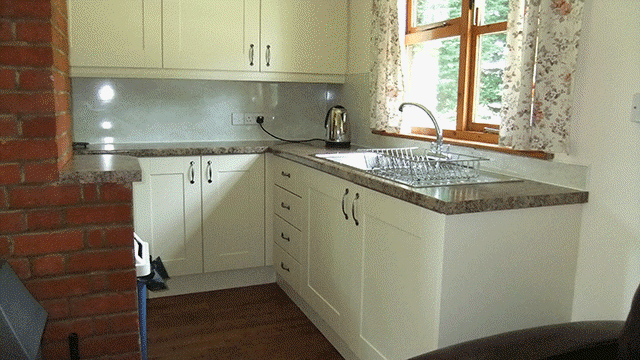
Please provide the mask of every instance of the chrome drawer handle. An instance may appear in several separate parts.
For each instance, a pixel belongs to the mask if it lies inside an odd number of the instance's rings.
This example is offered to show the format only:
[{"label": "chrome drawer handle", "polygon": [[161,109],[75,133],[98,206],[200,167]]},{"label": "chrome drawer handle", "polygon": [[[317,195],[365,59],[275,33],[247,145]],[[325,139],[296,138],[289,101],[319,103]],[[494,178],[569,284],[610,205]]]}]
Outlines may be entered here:
[{"label": "chrome drawer handle", "polygon": [[356,219],[355,214],[355,206],[356,202],[359,198],[359,193],[356,193],[355,197],[352,203],[352,210],[351,208],[352,217],[354,221],[356,226],[360,225],[359,224],[359,221]]},{"label": "chrome drawer handle", "polygon": [[342,203],[341,205],[342,211],[344,215],[346,220],[348,220],[348,215],[345,210],[345,199],[349,192],[349,189],[347,188],[342,198]]},{"label": "chrome drawer handle", "polygon": [[254,44],[250,44],[249,57],[250,62],[250,66],[254,66]]},{"label": "chrome drawer handle", "polygon": [[266,66],[269,67],[271,62],[271,47],[272,46],[268,45],[266,47],[266,52],[265,56],[266,60]]},{"label": "chrome drawer handle", "polygon": [[208,161],[207,164],[207,181],[208,183],[212,183],[212,175],[213,177],[212,170],[212,161]]},{"label": "chrome drawer handle", "polygon": [[281,233],[281,238],[287,241],[290,241],[290,237],[285,237],[285,234],[283,233]]},{"label": "chrome drawer handle", "polygon": [[290,272],[290,268],[289,267],[285,267],[284,263],[282,261],[280,265],[282,269],[288,272]]},{"label": "chrome drawer handle", "polygon": [[291,206],[289,205],[287,205],[283,202],[281,202],[281,207],[287,210],[291,210]]},{"label": "chrome drawer handle", "polygon": [[190,180],[189,180],[191,184],[194,184],[195,182],[195,170],[194,168],[195,162],[193,161],[190,162],[189,172]]},{"label": "chrome drawer handle", "polygon": [[290,173],[286,173],[283,171],[282,170],[281,175],[284,177],[291,178],[291,174]]}]

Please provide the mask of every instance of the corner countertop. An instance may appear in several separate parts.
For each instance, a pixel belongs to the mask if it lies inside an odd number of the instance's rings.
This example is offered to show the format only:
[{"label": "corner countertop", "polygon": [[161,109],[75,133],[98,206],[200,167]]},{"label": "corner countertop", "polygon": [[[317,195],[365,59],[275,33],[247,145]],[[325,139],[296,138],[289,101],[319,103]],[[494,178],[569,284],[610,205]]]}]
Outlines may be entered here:
[{"label": "corner countertop", "polygon": [[588,192],[529,180],[483,184],[436,186],[424,188],[414,188],[374,176],[359,170],[313,156],[318,153],[341,152],[349,152],[355,149],[326,149],[321,141],[308,144],[290,144],[277,141],[235,141],[230,142],[159,143],[103,145],[91,145],[86,149],[76,149],[73,163],[61,173],[61,181],[76,182],[87,182],[91,180],[140,181],[140,170],[136,157],[189,156],[237,154],[250,154],[270,152],[277,156],[305,165],[365,187],[445,215],[450,215],[491,211],[586,203],[588,199]]}]

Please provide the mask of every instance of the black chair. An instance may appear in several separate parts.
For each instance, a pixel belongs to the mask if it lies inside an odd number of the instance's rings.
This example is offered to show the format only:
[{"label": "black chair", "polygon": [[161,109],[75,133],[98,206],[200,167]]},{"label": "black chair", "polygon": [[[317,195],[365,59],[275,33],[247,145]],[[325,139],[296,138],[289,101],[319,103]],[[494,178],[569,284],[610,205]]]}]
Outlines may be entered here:
[{"label": "black chair", "polygon": [[438,360],[442,359],[471,360],[531,360],[535,359],[562,360],[569,359],[640,360],[640,286],[634,296],[629,315],[626,321],[588,321],[551,325],[509,332],[461,343],[443,348],[415,357],[409,360]]}]

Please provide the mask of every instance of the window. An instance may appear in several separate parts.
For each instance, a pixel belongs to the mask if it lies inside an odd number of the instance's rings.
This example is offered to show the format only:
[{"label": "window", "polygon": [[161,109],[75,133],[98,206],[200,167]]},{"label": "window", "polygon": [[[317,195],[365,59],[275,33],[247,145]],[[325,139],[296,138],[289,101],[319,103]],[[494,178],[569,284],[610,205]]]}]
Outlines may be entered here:
[{"label": "window", "polygon": [[[510,0],[407,0],[407,28],[405,42],[408,61],[405,101],[411,101],[423,104],[433,112],[443,130],[445,138],[497,143],[498,137],[497,132],[500,122],[502,79],[505,63],[507,18]],[[404,118],[402,133],[434,134],[428,119],[422,114],[408,115]]]}]

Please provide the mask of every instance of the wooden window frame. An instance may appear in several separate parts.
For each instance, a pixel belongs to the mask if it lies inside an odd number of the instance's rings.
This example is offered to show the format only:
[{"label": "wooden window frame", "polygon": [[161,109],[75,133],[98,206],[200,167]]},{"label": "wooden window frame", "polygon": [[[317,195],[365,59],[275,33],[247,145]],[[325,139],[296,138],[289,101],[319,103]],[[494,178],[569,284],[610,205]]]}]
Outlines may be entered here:
[{"label": "wooden window frame", "polygon": [[[452,19],[417,27],[413,23],[413,6],[414,0],[406,0],[407,9],[405,46],[411,45],[427,41],[455,36],[460,36],[460,56],[458,84],[456,130],[443,130],[443,136],[447,139],[455,139],[463,141],[471,141],[492,144],[498,144],[497,125],[473,122],[475,84],[478,49],[477,45],[481,35],[505,31],[507,30],[507,21],[485,25],[477,25],[475,19],[480,17],[479,11],[474,7],[474,0],[462,0],[462,12],[459,18]],[[413,127],[410,134],[435,136],[435,129],[426,127]],[[488,133],[484,128],[496,130]]]}]

